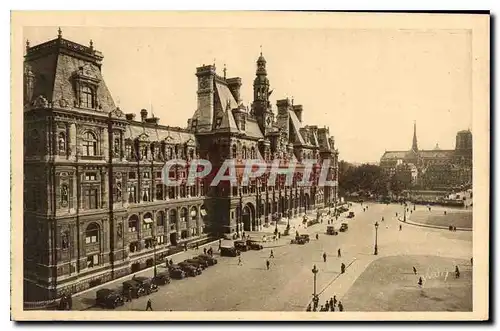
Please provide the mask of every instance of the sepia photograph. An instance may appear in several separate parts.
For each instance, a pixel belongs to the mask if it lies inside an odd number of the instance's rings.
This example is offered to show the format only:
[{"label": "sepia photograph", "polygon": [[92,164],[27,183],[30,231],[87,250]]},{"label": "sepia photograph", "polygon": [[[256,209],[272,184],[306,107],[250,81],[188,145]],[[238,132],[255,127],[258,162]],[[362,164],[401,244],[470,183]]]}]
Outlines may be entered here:
[{"label": "sepia photograph", "polygon": [[24,12],[12,12],[12,111],[12,159],[11,298],[13,320],[404,320],[487,320],[489,316],[489,171],[490,149],[489,14],[260,12]]}]

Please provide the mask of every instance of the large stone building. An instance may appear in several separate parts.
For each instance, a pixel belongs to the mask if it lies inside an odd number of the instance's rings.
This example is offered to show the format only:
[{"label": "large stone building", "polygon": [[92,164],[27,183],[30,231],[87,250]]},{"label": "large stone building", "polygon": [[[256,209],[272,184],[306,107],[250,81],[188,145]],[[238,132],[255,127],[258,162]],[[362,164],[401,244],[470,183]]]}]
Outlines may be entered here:
[{"label": "large stone building", "polygon": [[432,150],[419,150],[417,141],[416,124],[414,124],[414,131],[412,145],[411,149],[407,151],[386,151],[381,158],[380,162],[380,166],[391,176],[397,173],[406,175],[412,185],[424,189],[439,189],[446,190],[462,188],[466,187],[470,188],[472,184],[472,134],[470,130],[462,130],[457,133],[455,149],[451,150],[441,150],[438,145]]},{"label": "large stone building", "polygon": [[[116,106],[101,74],[103,55],[91,44],[86,46],[64,39],[60,30],[57,38],[32,47],[27,43],[24,71],[24,294],[27,301],[54,298],[68,291],[76,292],[152,265],[154,256],[160,262],[170,249],[217,234],[257,230],[279,217],[299,215],[309,209],[333,204],[337,197],[337,186],[321,187],[317,185],[317,167],[313,172],[314,181],[310,187],[298,187],[296,175],[291,186],[286,186],[282,177],[273,188],[264,180],[255,180],[244,186],[230,186],[227,181],[210,188],[207,177],[191,186],[166,187],[162,181],[162,167],[166,161],[175,158],[190,161],[197,158],[209,159],[215,167],[228,158],[235,159],[239,169],[244,159],[261,159],[269,163],[281,158],[285,167],[292,159],[300,164],[307,159],[331,159],[328,178],[336,183],[338,153],[328,129],[304,125],[302,121],[303,107],[286,98],[277,102],[277,115],[272,109],[269,98],[271,92],[264,56],[258,57],[253,101],[246,106],[240,98],[241,79],[217,75],[214,64],[196,69],[198,108],[184,129],[159,124],[159,118],[148,116],[148,110],[142,109],[138,120],[133,113],[124,113]],[[169,177],[179,179],[186,179],[186,168],[178,167],[169,172]]]}]

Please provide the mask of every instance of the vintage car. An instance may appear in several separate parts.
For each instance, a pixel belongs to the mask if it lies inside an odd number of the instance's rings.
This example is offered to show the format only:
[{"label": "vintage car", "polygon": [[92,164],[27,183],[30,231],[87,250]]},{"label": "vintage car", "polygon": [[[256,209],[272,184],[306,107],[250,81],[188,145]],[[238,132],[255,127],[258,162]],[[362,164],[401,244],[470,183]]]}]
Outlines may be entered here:
[{"label": "vintage car", "polygon": [[201,259],[207,261],[209,266],[211,266],[217,264],[217,259],[207,254],[202,254],[194,258],[197,259]]},{"label": "vintage car", "polygon": [[202,269],[201,268],[186,262],[181,262],[177,265],[185,272],[187,276],[194,277],[201,274],[202,273]]},{"label": "vintage car", "polygon": [[333,225],[329,225],[326,230],[326,234],[331,235],[338,235],[338,233]]},{"label": "vintage car", "polygon": [[234,242],[234,246],[237,250],[242,251],[247,251],[248,249],[246,242],[242,240],[237,240],[235,241]]},{"label": "vintage car", "polygon": [[354,218],[355,216],[354,212],[351,211],[351,213],[350,211],[347,217],[348,218]]},{"label": "vintage car", "polygon": [[124,301],[122,295],[115,290],[107,289],[108,288],[104,288],[99,290],[96,292],[96,305],[104,308],[113,309],[119,306],[120,306],[124,305]]},{"label": "vintage car", "polygon": [[158,286],[155,284],[154,283],[152,278],[140,276],[137,276],[133,278],[134,281],[138,283],[140,287],[142,287],[145,291],[147,295],[151,294],[151,293],[159,291],[158,290]]},{"label": "vintage car", "polygon": [[342,223],[340,228],[339,230],[340,232],[344,232],[348,230],[348,223]]},{"label": "vintage car", "polygon": [[163,272],[158,272],[154,277],[152,282],[158,286],[161,285],[165,285],[170,283],[170,275],[168,271],[161,271]]},{"label": "vintage car", "polygon": [[297,244],[302,245],[306,244],[306,240],[305,239],[300,237],[297,237],[291,240],[291,244]]},{"label": "vintage car", "polygon": [[208,267],[208,263],[207,262],[203,260],[200,260],[192,258],[191,259],[187,259],[183,261],[190,264],[191,264],[197,267],[199,267],[203,270],[204,270]]},{"label": "vintage car", "polygon": [[306,242],[306,243],[310,241],[310,239],[309,234],[301,234],[298,236]]},{"label": "vintage car", "polygon": [[146,295],[146,292],[144,288],[139,285],[139,283],[133,280],[129,280],[122,283],[122,293],[124,297],[127,297],[130,292],[131,297],[134,298],[138,298],[138,297]]},{"label": "vintage car", "polygon": [[186,277],[187,276],[184,270],[181,269],[180,266],[173,264],[168,267],[170,277],[176,279],[182,279]]},{"label": "vintage car", "polygon": [[220,255],[223,256],[235,257],[240,255],[241,253],[239,250],[234,247],[221,247]]},{"label": "vintage car", "polygon": [[247,240],[246,243],[247,247],[248,247],[252,250],[261,250],[263,249],[263,245],[261,245],[258,241],[252,240]]}]

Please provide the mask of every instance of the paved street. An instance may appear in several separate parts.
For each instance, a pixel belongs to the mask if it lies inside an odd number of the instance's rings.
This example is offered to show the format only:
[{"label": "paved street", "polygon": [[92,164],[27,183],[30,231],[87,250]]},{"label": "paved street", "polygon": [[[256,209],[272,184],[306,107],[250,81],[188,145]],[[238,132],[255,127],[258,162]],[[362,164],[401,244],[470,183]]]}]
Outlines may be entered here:
[{"label": "paved street", "polygon": [[[191,311],[303,311],[310,301],[313,291],[313,276],[311,270],[314,264],[318,267],[317,282],[317,291],[320,295],[320,304],[335,294],[340,300],[374,259],[390,256],[419,255],[438,256],[469,260],[472,255],[472,232],[453,232],[437,229],[414,226],[397,221],[395,212],[402,213],[403,207],[399,205],[368,204],[368,210],[364,213],[360,204],[354,204],[352,210],[356,215],[354,219],[349,220],[349,230],[336,236],[325,235],[326,222],[312,226],[306,230],[299,229],[300,233],[308,232],[311,236],[311,242],[305,245],[290,245],[290,237],[283,237],[277,242],[267,243],[265,250],[242,253],[243,266],[237,266],[238,258],[214,256],[220,261],[217,265],[206,269],[199,277],[173,281],[168,286],[160,287],[160,291],[149,296],[137,299],[117,309],[121,310],[144,310],[148,299],[152,300],[154,310]],[[99,310],[97,307],[90,307],[95,297],[95,289],[73,299],[76,307]],[[375,235],[374,222],[379,221],[378,238],[379,255],[373,256]],[[271,269],[266,271],[266,261],[269,257],[270,249],[274,251],[275,259],[271,258]],[[194,255],[199,253],[191,251],[172,258],[175,262],[185,259],[187,254]],[[346,274],[340,274],[340,265],[343,261],[347,267]],[[337,248],[342,249],[342,258],[337,257]],[[327,252],[327,263],[323,262],[322,253]],[[148,270],[141,273],[151,275],[153,270]],[[119,287],[120,281],[109,287]],[[314,239],[315,233],[319,233],[319,240]],[[264,230],[273,232],[274,226]],[[417,205],[417,210],[426,208]],[[400,223],[403,230],[398,231]]]}]

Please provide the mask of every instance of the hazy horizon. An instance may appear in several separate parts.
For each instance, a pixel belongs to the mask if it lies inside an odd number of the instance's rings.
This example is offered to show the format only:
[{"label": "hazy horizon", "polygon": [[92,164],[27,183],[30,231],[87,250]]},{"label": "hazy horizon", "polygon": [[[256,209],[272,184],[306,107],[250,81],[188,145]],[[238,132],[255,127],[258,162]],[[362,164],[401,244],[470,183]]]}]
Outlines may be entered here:
[{"label": "hazy horizon", "polygon": [[[92,38],[94,47],[104,54],[102,70],[104,79],[116,103],[125,112],[138,113],[144,107],[151,113],[151,106],[162,124],[184,127],[196,108],[196,67],[215,62],[218,74],[223,75],[224,63],[227,69],[227,77],[242,77],[241,97],[246,105],[250,105],[253,95],[252,87],[260,45],[267,62],[267,72],[273,92],[271,102],[276,112],[276,100],[287,97],[304,106],[303,124],[328,126],[339,151],[339,159],[355,163],[378,163],[385,150],[409,150],[412,142],[414,119],[417,124],[418,148],[433,149],[438,142],[440,149],[454,149],[456,131],[472,128],[471,34],[466,30],[404,30],[302,29],[138,28],[62,27],[63,38],[87,45]],[[57,37],[57,26],[51,27],[25,27],[24,36],[33,46]]]}]

